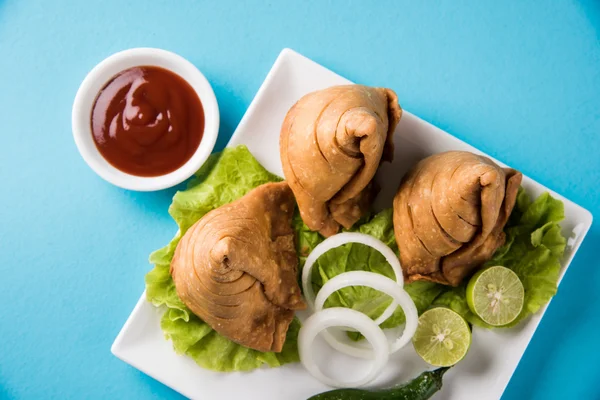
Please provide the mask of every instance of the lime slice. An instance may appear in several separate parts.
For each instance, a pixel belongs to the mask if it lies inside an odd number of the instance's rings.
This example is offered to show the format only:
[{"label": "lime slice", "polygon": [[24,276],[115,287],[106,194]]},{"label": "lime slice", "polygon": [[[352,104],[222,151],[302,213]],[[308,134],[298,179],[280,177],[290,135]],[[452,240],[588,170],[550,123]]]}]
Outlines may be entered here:
[{"label": "lime slice", "polygon": [[415,350],[423,360],[432,365],[445,367],[453,365],[460,361],[466,354],[470,346],[471,340],[471,331],[466,321],[457,313],[447,308],[441,307],[437,307],[427,311],[420,316],[417,329],[412,339]]},{"label": "lime slice", "polygon": [[508,324],[516,319],[523,307],[524,299],[524,287],[517,275],[511,270],[502,266],[495,266],[482,270],[475,274],[468,283],[466,294],[467,302],[470,309],[486,323],[493,326],[500,326]]}]

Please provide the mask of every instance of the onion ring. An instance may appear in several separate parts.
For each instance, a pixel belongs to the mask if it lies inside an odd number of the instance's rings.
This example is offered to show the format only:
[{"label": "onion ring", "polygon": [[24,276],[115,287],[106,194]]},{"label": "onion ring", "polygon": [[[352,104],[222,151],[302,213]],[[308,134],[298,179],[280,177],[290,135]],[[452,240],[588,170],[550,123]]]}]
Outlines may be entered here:
[{"label": "onion ring", "polygon": [[[298,336],[298,347],[301,362],[312,375],[323,383],[335,387],[359,387],[368,383],[380,374],[387,363],[389,358],[389,346],[386,336],[378,325],[367,316],[355,310],[341,307],[333,307],[321,311],[314,314],[303,323]],[[372,353],[374,360],[368,373],[359,380],[342,382],[325,375],[315,362],[311,351],[314,340],[319,333],[334,326],[354,328],[361,333],[372,346]]]},{"label": "onion ring", "polygon": [[[389,353],[391,354],[397,351],[403,347],[410,341],[416,330],[418,322],[418,312],[413,301],[405,290],[398,285],[395,281],[380,274],[366,271],[351,271],[336,276],[328,281],[320,290],[315,301],[315,310],[316,314],[322,312],[324,304],[328,297],[335,292],[343,288],[351,286],[366,286],[380,291],[392,297],[396,303],[400,305],[404,312],[406,318],[406,322],[404,330],[401,336],[389,343]],[[374,356],[372,348],[361,346],[359,343],[350,341],[346,336],[346,340],[342,340],[343,335],[334,335],[328,330],[324,330],[322,334],[324,338],[331,347],[345,354],[355,357],[370,359]]]},{"label": "onion ring", "polygon": [[[302,287],[305,299],[311,309],[315,310],[315,296],[311,282],[313,266],[319,257],[331,249],[336,248],[347,243],[360,243],[373,248],[381,253],[394,271],[397,285],[402,288],[404,284],[404,279],[399,260],[395,253],[383,242],[369,235],[355,232],[345,232],[329,237],[315,247],[308,256],[304,265],[302,273]],[[389,318],[393,313],[398,305],[394,299],[391,304],[384,311],[374,322],[378,325]]]}]

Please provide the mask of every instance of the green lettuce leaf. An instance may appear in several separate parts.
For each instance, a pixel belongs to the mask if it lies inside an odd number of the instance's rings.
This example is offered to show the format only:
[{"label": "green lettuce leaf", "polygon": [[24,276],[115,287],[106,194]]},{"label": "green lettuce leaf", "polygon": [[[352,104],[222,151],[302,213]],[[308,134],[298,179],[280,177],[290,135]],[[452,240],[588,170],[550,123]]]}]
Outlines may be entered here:
[{"label": "green lettuce leaf", "polygon": [[[548,193],[544,193],[532,202],[524,190],[520,188],[517,200],[517,204],[505,229],[507,237],[506,242],[485,266],[500,265],[510,268],[517,274],[524,286],[525,292],[524,307],[517,319],[505,327],[514,326],[531,314],[535,313],[551,299],[556,293],[561,265],[560,261],[563,256],[566,244],[566,238],[562,235],[559,222],[564,219],[564,204],[559,200],[555,199]],[[490,328],[482,320],[470,311],[467,305],[465,295],[465,282],[460,287],[448,290],[437,298],[433,304],[449,307],[463,316],[466,320],[475,325]]]},{"label": "green lettuce leaf", "polygon": [[176,193],[168,211],[179,227],[179,231],[168,245],[152,253],[149,260],[155,266],[145,277],[147,299],[155,306],[164,306],[166,310],[161,320],[161,327],[167,339],[171,340],[176,353],[189,355],[202,367],[217,371],[246,371],[266,365],[274,367],[299,360],[297,348],[297,336],[300,325],[299,320],[294,320],[290,326],[282,352],[278,353],[262,353],[239,345],[220,335],[188,309],[178,297],[170,273],[170,263],[177,245],[182,236],[194,223],[211,210],[240,198],[252,189],[264,183],[282,181],[279,177],[270,173],[262,167],[244,145],[233,148],[226,148],[222,153],[212,155],[190,182],[187,189]]},{"label": "green lettuce leaf", "polygon": [[[404,288],[414,302],[419,315],[428,309],[429,309],[434,300],[445,290],[446,290],[444,286],[436,283],[425,281],[417,281],[403,285]],[[390,318],[381,324],[381,328],[392,328],[400,325],[405,322],[405,317],[401,308],[397,308]]]},{"label": "green lettuce leaf", "polygon": [[171,320],[169,314],[171,309],[162,316],[161,327],[166,337],[172,341],[176,352],[187,355],[194,359],[201,367],[217,371],[248,371],[266,364],[270,367],[278,367],[287,363],[299,361],[297,349],[297,337],[300,326],[298,319],[293,320],[288,330],[288,336],[281,353],[264,353],[241,346],[220,335],[192,313],[189,322],[179,319]]},{"label": "green lettuce leaf", "polygon": [[296,248],[299,259],[300,269],[302,268],[308,255],[318,244],[325,239],[317,232],[311,231],[303,222],[297,209],[293,219],[293,226],[296,233]]},{"label": "green lettuce leaf", "polygon": [[466,282],[457,287],[453,288],[448,288],[445,290],[434,300],[433,305],[438,306],[444,306],[453,310],[462,316],[469,323],[485,328],[492,328],[492,326],[487,324],[475,314],[471,312],[466,300]]}]

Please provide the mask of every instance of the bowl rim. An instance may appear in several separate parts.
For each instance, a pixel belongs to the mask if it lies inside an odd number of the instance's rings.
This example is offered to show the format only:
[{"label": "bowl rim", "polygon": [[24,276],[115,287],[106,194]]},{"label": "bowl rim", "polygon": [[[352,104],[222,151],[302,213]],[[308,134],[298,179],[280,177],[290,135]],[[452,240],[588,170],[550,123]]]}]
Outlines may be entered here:
[{"label": "bowl rim", "polygon": [[[220,122],[218,103],[212,87],[201,71],[185,58],[173,52],[156,48],[140,47],[120,51],[109,56],[96,65],[86,76],[79,87],[75,97],[72,109],[72,131],[75,143],[82,158],[95,173],[108,182],[124,189],[139,191],[153,191],[165,189],[177,185],[192,176],[201,167],[211,154],[217,140]],[[200,99],[204,111],[205,121],[204,131],[200,144],[190,159],[177,169],[167,174],[151,177],[146,177],[129,174],[118,169],[109,163],[100,153],[93,139],[90,123],[92,108],[98,93],[110,79],[123,70],[138,66],[154,66],[166,69],[178,75],[190,84]]]}]

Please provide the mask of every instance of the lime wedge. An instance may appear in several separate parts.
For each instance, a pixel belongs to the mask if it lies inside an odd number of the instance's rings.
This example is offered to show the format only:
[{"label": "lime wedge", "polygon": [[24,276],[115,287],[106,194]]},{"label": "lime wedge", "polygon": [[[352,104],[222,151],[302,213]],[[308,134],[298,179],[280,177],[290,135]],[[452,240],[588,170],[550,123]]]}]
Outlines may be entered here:
[{"label": "lime wedge", "polygon": [[486,323],[493,326],[500,326],[508,324],[516,319],[523,307],[524,301],[524,287],[517,275],[511,270],[502,266],[494,266],[478,272],[471,278],[467,286],[466,297],[469,308]]},{"label": "lime wedge", "polygon": [[471,331],[466,321],[457,313],[447,308],[442,307],[438,307],[429,310],[422,314],[419,318],[417,329],[412,339],[415,350],[423,360],[432,365],[444,367],[453,365],[460,361],[466,354],[470,346],[471,340]]}]

